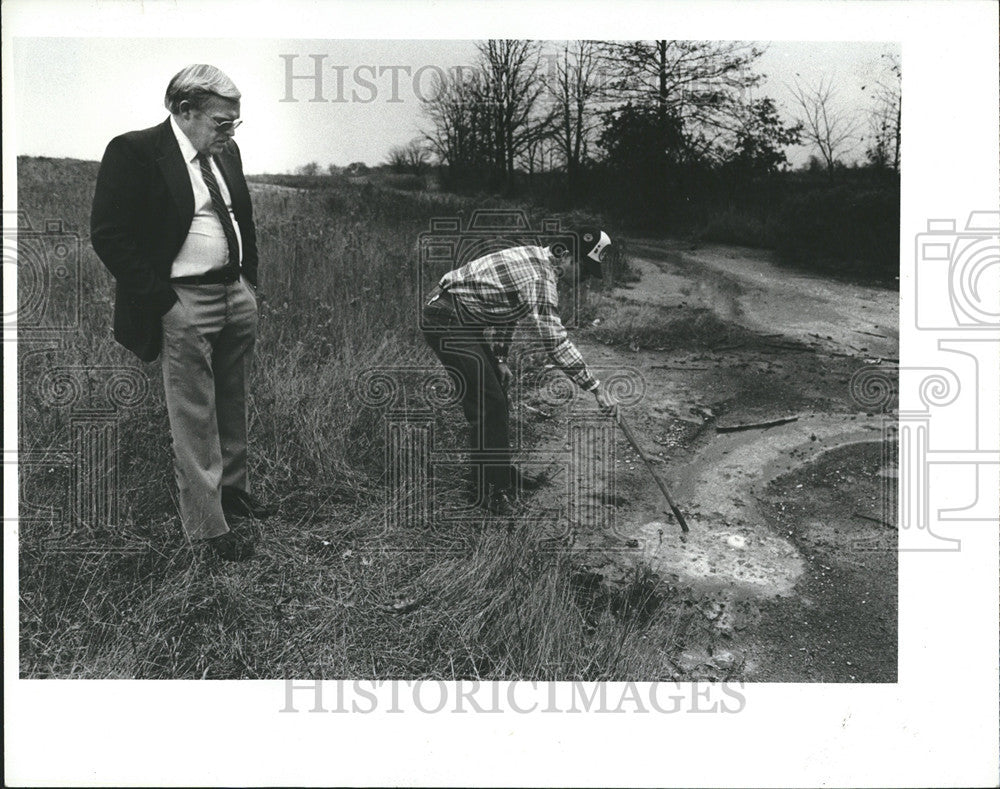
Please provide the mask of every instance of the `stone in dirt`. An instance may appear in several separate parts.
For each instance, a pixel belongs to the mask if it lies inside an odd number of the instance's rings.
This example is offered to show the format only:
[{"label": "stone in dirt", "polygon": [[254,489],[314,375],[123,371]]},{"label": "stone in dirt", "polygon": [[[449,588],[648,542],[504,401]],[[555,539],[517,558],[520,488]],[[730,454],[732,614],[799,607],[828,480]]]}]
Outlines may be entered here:
[{"label": "stone in dirt", "polygon": [[681,670],[687,672],[691,672],[710,661],[710,657],[705,649],[692,649],[683,651],[674,661]]},{"label": "stone in dirt", "polygon": [[725,651],[714,654],[710,663],[712,665],[721,670],[726,670],[730,669],[736,664],[737,660],[736,656],[732,652],[726,651]]}]

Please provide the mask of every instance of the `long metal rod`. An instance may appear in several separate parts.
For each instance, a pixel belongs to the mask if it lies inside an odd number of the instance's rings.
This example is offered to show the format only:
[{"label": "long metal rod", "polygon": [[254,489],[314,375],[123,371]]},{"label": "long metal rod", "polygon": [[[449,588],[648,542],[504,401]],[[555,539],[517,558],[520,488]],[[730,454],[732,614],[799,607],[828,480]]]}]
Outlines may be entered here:
[{"label": "long metal rod", "polygon": [[655,468],[651,460],[641,448],[630,428],[625,421],[620,409],[616,409],[616,421],[632,447],[640,456],[662,492],[673,514],[679,523],[684,533],[690,532],[684,517],[674,502],[665,483]]}]

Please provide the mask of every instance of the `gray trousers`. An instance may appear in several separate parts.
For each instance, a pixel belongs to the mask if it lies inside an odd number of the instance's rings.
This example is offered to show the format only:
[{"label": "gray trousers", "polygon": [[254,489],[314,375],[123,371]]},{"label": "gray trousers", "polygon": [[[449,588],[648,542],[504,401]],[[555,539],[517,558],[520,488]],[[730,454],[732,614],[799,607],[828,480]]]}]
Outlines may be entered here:
[{"label": "gray trousers", "polygon": [[190,540],[211,538],[229,531],[221,506],[221,486],[248,490],[247,461],[247,436],[249,379],[257,326],[257,303],[249,285],[242,278],[231,284],[173,285],[179,299],[163,318],[162,372],[173,446],[175,474],[179,492],[180,513],[184,531]]}]

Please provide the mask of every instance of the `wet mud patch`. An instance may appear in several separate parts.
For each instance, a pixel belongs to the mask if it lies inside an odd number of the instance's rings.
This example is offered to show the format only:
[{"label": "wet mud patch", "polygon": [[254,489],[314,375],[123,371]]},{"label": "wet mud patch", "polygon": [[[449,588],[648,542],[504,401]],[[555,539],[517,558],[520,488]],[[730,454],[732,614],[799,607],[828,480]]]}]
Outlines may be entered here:
[{"label": "wet mud patch", "polygon": [[[796,469],[837,446],[873,440],[879,436],[879,422],[854,415],[806,415],[794,422],[762,430],[707,435],[681,463],[668,463],[662,452],[646,449],[668,481],[692,529],[683,539],[677,522],[667,513],[662,494],[640,459],[627,447],[620,447],[616,463],[616,532],[633,551],[620,559],[624,563],[642,562],[658,573],[675,576],[707,593],[736,597],[768,598],[791,593],[806,567],[799,550],[783,530],[775,527],[773,517],[758,506],[758,499],[772,480]],[[592,545],[607,546],[607,532],[599,533],[581,523],[580,540]],[[655,423],[637,422],[647,444],[658,439]]]},{"label": "wet mud patch", "polygon": [[677,621],[672,645],[666,648],[678,677],[690,679],[740,678],[749,681],[891,682],[896,676],[896,569],[895,532],[883,518],[883,502],[893,501],[895,480],[886,459],[877,420],[819,415],[774,430],[714,436],[672,481],[692,531],[682,538],[678,525],[666,513],[647,475],[623,455],[618,459],[627,465],[619,479],[618,534],[579,531],[577,547],[589,549],[580,561],[590,579],[599,579],[606,589],[637,589],[631,580],[640,572],[660,583],[660,591],[645,598],[650,609]]},{"label": "wet mud patch", "polygon": [[648,642],[648,647],[658,654],[656,671],[634,674],[630,678],[637,681],[723,681],[735,678],[743,667],[745,659],[741,651],[733,648],[729,637],[736,627],[743,629],[749,621],[745,612],[711,600],[678,582],[676,576],[661,576],[640,565],[626,571],[612,561],[594,569],[581,569],[573,578],[573,592],[588,636],[601,633],[602,619],[610,617],[629,626],[633,636]]},{"label": "wet mud patch", "polygon": [[685,307],[673,308],[628,304],[582,334],[584,343],[598,341],[607,353],[614,354],[622,363],[642,370],[648,384],[649,407],[664,413],[662,398],[684,408],[672,415],[687,420],[692,414],[706,418],[732,412],[745,412],[750,417],[781,408],[790,413],[797,409],[821,411],[856,411],[859,407],[852,399],[850,383],[855,372],[880,360],[820,348],[825,338],[802,340],[757,332],[706,309]]},{"label": "wet mud patch", "polygon": [[744,679],[837,682],[894,682],[897,678],[898,569],[897,534],[891,514],[884,512],[884,503],[894,501],[896,480],[885,469],[882,443],[870,442],[836,448],[770,483],[758,504],[780,534],[796,546],[807,566],[792,595],[763,602],[753,657],[747,661]]},{"label": "wet mud patch", "polygon": [[717,416],[727,416],[726,424],[750,423],[799,414],[856,411],[858,407],[851,399],[850,379],[864,363],[854,359],[823,359],[810,354],[796,354],[794,359],[755,352],[747,352],[727,359],[717,370],[712,389],[715,398],[708,403]]},{"label": "wet mud patch", "polygon": [[[876,295],[808,279],[787,281],[758,260],[745,272],[741,260],[720,276],[721,260],[707,268],[683,255],[683,261],[642,261],[643,281],[616,297],[596,292],[586,306],[584,326],[573,338],[599,378],[607,378],[625,369],[642,371],[644,395],[622,411],[644,452],[664,478],[691,528],[685,540],[642,459],[616,431],[612,479],[576,480],[589,505],[573,513],[566,508],[567,480],[537,492],[532,501],[559,516],[588,587],[579,603],[589,622],[595,612],[628,620],[657,647],[657,658],[674,678],[707,680],[889,682],[896,677],[896,532],[880,516],[882,498],[891,495],[892,469],[881,456],[885,419],[852,398],[851,379],[859,369],[894,361],[894,306]],[[574,418],[592,413],[592,397],[579,392],[568,407],[526,400],[516,421],[536,451],[567,451],[566,429]],[[635,584],[640,574],[654,585]]]},{"label": "wet mud patch", "polygon": [[633,351],[642,350],[661,351],[677,349],[710,349],[717,346],[732,344],[744,344],[753,340],[754,333],[732,320],[721,317],[712,309],[681,304],[671,307],[624,302],[611,314],[592,323],[586,333],[587,338],[610,346],[623,346]]}]

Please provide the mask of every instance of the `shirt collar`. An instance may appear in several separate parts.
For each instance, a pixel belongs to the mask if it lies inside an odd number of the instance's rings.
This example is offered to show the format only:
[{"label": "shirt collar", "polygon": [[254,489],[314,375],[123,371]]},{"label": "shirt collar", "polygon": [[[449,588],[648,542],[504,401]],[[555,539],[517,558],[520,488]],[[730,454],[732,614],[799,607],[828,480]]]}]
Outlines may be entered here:
[{"label": "shirt collar", "polygon": [[171,127],[177,140],[182,155],[185,161],[190,163],[196,161],[199,152],[194,147],[187,136],[177,123],[173,115],[170,115],[170,121]]}]

